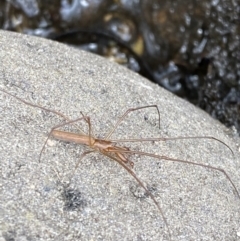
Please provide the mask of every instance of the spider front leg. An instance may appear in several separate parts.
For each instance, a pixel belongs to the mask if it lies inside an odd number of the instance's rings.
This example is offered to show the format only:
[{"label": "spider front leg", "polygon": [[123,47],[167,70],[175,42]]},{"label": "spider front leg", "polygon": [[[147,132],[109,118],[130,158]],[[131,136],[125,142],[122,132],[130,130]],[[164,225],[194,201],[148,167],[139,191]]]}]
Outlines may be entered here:
[{"label": "spider front leg", "polygon": [[157,105],[147,105],[149,106],[144,106],[135,108],[131,108],[126,111],[120,118],[113,128],[112,129],[107,135],[104,139],[104,140],[108,140],[116,129],[120,124],[126,117],[128,114],[134,111],[135,111],[148,108],[156,108],[157,112],[158,112],[158,116],[159,128],[160,130],[160,112]]}]

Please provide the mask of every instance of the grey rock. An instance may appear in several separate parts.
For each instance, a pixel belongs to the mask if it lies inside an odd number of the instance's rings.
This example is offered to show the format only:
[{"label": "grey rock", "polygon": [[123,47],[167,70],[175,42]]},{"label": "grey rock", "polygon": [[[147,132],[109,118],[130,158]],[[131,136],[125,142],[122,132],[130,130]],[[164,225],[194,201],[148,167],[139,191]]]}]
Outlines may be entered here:
[{"label": "grey rock", "polygon": [[[0,240],[170,240],[167,228],[159,211],[154,203],[130,175],[117,163],[98,153],[86,155],[75,171],[75,166],[86,147],[50,138],[39,162],[40,152],[51,128],[64,121],[60,117],[27,105],[0,91],[0,166]],[[112,139],[156,137],[196,136],[213,136],[223,141],[233,149],[234,155],[223,145],[215,141],[206,139],[159,142],[123,143],[133,149],[209,165],[224,169],[228,174],[240,193],[240,164],[239,139],[222,125],[197,108],[138,75],[116,64],[94,55],[54,42],[39,38],[0,31],[0,88],[29,102],[59,111],[72,119],[80,117],[80,111],[91,117],[93,131],[97,137],[104,137],[114,125],[118,119],[128,108],[154,104],[158,105],[161,115],[161,126],[160,131],[157,124],[158,117],[155,109],[151,108],[131,113],[113,135]],[[198,166],[132,155],[128,158],[135,163],[133,170],[149,189],[161,207],[171,231],[172,240],[240,240],[240,201],[233,188],[223,173]],[[79,127],[87,132],[87,125],[80,121]],[[65,130],[78,132],[73,125]]]}]

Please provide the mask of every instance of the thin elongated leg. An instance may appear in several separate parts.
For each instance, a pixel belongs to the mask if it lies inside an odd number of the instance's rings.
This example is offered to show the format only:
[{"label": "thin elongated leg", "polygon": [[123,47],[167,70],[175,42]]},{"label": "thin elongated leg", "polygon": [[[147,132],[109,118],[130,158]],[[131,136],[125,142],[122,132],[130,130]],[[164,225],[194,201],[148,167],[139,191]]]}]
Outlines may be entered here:
[{"label": "thin elongated leg", "polygon": [[90,151],[86,151],[83,153],[81,155],[76,165],[74,170],[73,175],[74,177],[75,170],[78,168],[81,161],[85,156],[95,151],[91,150]]},{"label": "thin elongated leg", "polygon": [[91,137],[93,137],[92,128],[91,121],[89,116],[85,116],[82,112],[80,112],[82,115],[85,121],[88,125],[88,129],[89,143],[90,147],[92,145],[91,141]]},{"label": "thin elongated leg", "polygon": [[108,140],[116,129],[129,113],[135,111],[147,108],[156,108],[157,112],[158,112],[159,120],[159,130],[160,128],[160,112],[157,105],[147,105],[149,106],[144,106],[135,108],[131,108],[126,111],[119,119],[113,128],[106,136],[104,139],[104,140]]},{"label": "thin elongated leg", "polygon": [[141,180],[136,176],[135,172],[132,171],[122,160],[115,157],[106,153],[106,157],[107,156],[111,159],[115,160],[117,162],[133,177],[146,192],[150,197],[157,207],[160,212],[163,219],[167,227],[169,235],[170,241],[172,240],[171,238],[171,234],[168,223],[164,214],[160,206],[152,194],[145,186]]},{"label": "thin elongated leg", "polygon": [[112,143],[125,142],[138,142],[159,141],[163,141],[180,140],[197,139],[207,139],[214,140],[222,144],[230,150],[233,156],[234,156],[234,153],[232,149],[224,142],[214,137],[210,136],[193,136],[195,137],[189,136],[191,137],[170,137],[164,138],[166,137],[158,138],[150,138],[132,139],[120,139],[114,140],[110,139],[109,141],[114,142]]},{"label": "thin elongated leg", "polygon": [[[69,180],[69,186],[71,182],[71,181],[75,174],[76,170],[77,170],[80,163],[85,156],[95,151],[91,150],[89,151],[87,151],[83,152],[79,158],[79,159],[76,165],[75,166],[74,171],[70,174],[72,174]],[[55,170],[55,168],[52,169],[56,172],[59,179],[60,181],[60,178],[58,173],[59,172]]]},{"label": "thin elongated leg", "polygon": [[41,109],[45,111],[53,113],[59,116],[68,121],[70,121],[70,119],[68,117],[61,113],[57,111],[43,107],[36,104],[31,103],[20,98],[0,88],[0,90],[8,95],[9,95],[21,102],[27,105]]},{"label": "thin elongated leg", "polygon": [[[143,156],[147,156],[155,158],[162,160],[165,160],[174,162],[178,162],[186,164],[190,164],[192,165],[199,166],[210,169],[218,171],[224,174],[225,176],[231,184],[235,192],[239,199],[240,199],[240,194],[237,189],[235,185],[229,176],[226,172],[226,171],[220,168],[215,167],[208,165],[194,162],[178,159],[172,158],[165,156],[158,155],[145,152],[129,150],[118,150],[118,152],[122,153],[131,154],[135,154]],[[114,152],[114,150],[109,150],[110,153]]]},{"label": "thin elongated leg", "polygon": [[80,163],[85,156],[95,151],[91,150],[89,151],[87,151],[83,152],[79,158],[79,159],[76,165],[75,166],[74,170],[71,177],[69,181],[70,184],[73,177],[74,177],[75,173],[78,168],[80,164]]},{"label": "thin elongated leg", "polygon": [[[31,103],[20,98],[0,88],[0,91],[4,92],[6,94],[11,96],[21,102],[27,105],[41,109],[47,112],[49,112],[57,115],[61,117],[66,120],[66,121],[71,122],[71,119],[66,116],[60,112],[50,109],[40,106],[36,104]],[[82,131],[76,124],[75,126],[79,131],[80,132],[83,134],[85,134],[84,131]]]}]

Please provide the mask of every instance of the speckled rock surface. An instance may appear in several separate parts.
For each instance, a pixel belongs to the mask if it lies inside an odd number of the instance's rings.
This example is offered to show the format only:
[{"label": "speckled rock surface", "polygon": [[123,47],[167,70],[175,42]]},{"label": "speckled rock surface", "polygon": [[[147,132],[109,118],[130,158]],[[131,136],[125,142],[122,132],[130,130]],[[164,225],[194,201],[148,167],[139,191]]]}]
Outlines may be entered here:
[{"label": "speckled rock surface", "polygon": [[[226,177],[220,172],[197,166],[132,155],[128,157],[135,163],[134,170],[136,174],[150,190],[161,207],[166,218],[171,234],[170,238],[166,224],[154,203],[139,186],[129,173],[116,163],[98,153],[86,155],[75,172],[75,166],[86,147],[80,145],[62,142],[50,138],[39,162],[39,156],[43,145],[51,128],[62,122],[62,118],[56,115],[27,105],[0,91],[0,189],[0,240],[185,240],[240,240],[240,201]],[[126,69],[97,56],[42,39],[0,31],[0,88],[29,102],[59,111],[72,119],[80,117],[80,111],[91,117],[93,131],[97,137],[104,137],[124,112],[129,108],[153,104],[157,104],[161,114],[161,130],[157,124],[158,116],[154,109],[146,109],[132,113],[113,134],[112,139],[189,136],[213,136],[227,143],[234,150],[234,157],[226,147],[216,141],[203,139],[144,143],[123,143],[133,149],[209,165],[224,169],[228,174],[240,193],[240,166],[239,139],[222,125],[200,110]],[[88,127],[81,121],[78,125],[86,132]],[[79,131],[73,127],[65,127],[71,131]]]}]

